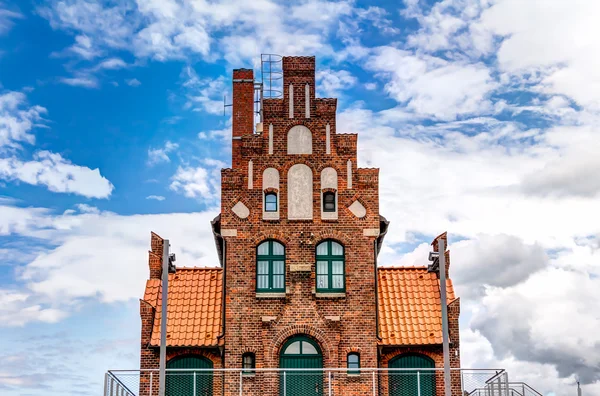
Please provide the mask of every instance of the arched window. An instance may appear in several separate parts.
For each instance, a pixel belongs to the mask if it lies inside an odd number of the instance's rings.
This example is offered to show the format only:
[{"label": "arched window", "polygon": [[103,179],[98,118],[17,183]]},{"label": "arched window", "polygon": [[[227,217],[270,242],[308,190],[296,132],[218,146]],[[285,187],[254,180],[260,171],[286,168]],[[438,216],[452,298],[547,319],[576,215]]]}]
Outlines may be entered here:
[{"label": "arched window", "polygon": [[350,374],[360,374],[360,357],[358,353],[354,352],[353,353],[349,353],[347,356],[347,366],[348,370],[347,373]]},{"label": "arched window", "polygon": [[285,248],[280,242],[269,240],[260,244],[257,248],[257,265],[256,270],[257,272],[256,287],[257,292],[265,292],[269,293],[280,292],[285,292]]},{"label": "arched window", "polygon": [[254,353],[249,352],[242,354],[242,365],[243,371],[241,372],[245,375],[253,375],[256,373],[254,372],[255,366],[255,357]]},{"label": "arched window", "polygon": [[324,193],[323,194],[323,211],[326,212],[334,212],[336,211],[335,198],[335,193],[333,192],[326,192]]},{"label": "arched window", "polygon": [[330,240],[326,240],[317,245],[316,250],[316,292],[345,292],[345,264],[344,247],[337,242]]},{"label": "arched window", "polygon": [[265,194],[265,212],[277,212],[277,194],[273,192],[271,192]]}]

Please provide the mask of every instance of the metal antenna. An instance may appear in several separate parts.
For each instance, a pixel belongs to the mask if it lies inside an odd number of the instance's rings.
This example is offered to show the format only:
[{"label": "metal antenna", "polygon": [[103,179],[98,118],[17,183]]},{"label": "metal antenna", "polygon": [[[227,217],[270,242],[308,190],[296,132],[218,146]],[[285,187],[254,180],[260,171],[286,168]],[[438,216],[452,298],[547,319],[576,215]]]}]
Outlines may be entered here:
[{"label": "metal antenna", "polygon": [[226,104],[226,95],[224,95],[223,98],[223,116],[227,115],[226,114],[226,107],[230,107],[234,105],[232,104]]}]

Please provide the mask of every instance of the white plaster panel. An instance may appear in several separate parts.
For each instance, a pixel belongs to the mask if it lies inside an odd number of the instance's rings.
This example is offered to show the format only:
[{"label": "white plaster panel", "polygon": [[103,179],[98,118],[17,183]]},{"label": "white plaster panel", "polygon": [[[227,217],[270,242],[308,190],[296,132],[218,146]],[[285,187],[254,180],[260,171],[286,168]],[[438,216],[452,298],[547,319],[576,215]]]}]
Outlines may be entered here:
[{"label": "white plaster panel", "polygon": [[305,87],[305,118],[310,118],[310,88],[309,84],[306,84]]},{"label": "white plaster panel", "polygon": [[330,125],[329,122],[326,126],[326,154],[331,154],[331,150],[330,133]]},{"label": "white plaster panel", "polygon": [[297,125],[290,129],[288,133],[287,140],[288,147],[287,148],[287,154],[312,154],[312,134],[310,130],[306,127],[302,125]]},{"label": "white plaster panel", "polygon": [[262,187],[263,191],[269,188],[272,188],[279,189],[279,173],[277,169],[273,168],[268,168],[264,170],[263,175]]},{"label": "white plaster panel", "polygon": [[289,86],[289,118],[294,118],[294,87],[291,83]]},{"label": "white plaster panel", "polygon": [[229,236],[233,237],[237,237],[237,229],[223,229],[221,230],[221,234],[223,237],[227,237]]},{"label": "white plaster panel", "polygon": [[248,189],[253,189],[253,163],[251,159],[248,164]]},{"label": "white plaster panel", "polygon": [[333,167],[329,167],[322,170],[321,175],[321,190],[325,189],[330,188],[337,190],[338,186],[338,181],[337,172]]},{"label": "white plaster panel", "polygon": [[363,235],[366,236],[372,236],[376,237],[380,235],[379,234],[380,230],[377,228],[373,228],[375,229],[363,229]]},{"label": "white plaster panel", "polygon": [[357,200],[352,203],[348,208],[355,216],[359,218],[363,218],[366,214],[366,208]]},{"label": "white plaster panel", "polygon": [[237,215],[240,218],[244,219],[248,217],[250,212],[248,208],[240,201],[239,200],[232,208],[233,213]]},{"label": "white plaster panel", "polygon": [[273,124],[269,124],[269,129],[268,131],[269,135],[268,140],[269,138],[269,154],[272,155],[273,153]]},{"label": "white plaster panel", "polygon": [[352,189],[352,162],[353,161],[349,160],[347,162],[347,189]]},{"label": "white plaster panel", "polygon": [[301,164],[297,164],[292,166],[288,172],[288,219],[295,220],[305,219],[310,220],[313,218],[313,178],[312,171],[307,165]]}]

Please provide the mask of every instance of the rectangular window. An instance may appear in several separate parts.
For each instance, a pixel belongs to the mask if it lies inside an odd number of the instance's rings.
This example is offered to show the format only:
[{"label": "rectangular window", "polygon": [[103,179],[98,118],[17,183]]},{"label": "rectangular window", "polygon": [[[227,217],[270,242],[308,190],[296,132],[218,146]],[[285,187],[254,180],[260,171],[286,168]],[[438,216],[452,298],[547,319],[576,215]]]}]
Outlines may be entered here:
[{"label": "rectangular window", "polygon": [[259,245],[257,249],[256,280],[256,288],[257,292],[274,293],[285,292],[285,247],[276,241],[265,241]]},{"label": "rectangular window", "polygon": [[350,374],[360,374],[360,358],[358,353],[349,353],[347,357],[347,366],[348,370],[347,373]]},{"label": "rectangular window", "polygon": [[334,241],[329,240],[318,244],[316,248],[316,292],[335,293],[345,292],[345,266],[344,247],[340,244]]}]

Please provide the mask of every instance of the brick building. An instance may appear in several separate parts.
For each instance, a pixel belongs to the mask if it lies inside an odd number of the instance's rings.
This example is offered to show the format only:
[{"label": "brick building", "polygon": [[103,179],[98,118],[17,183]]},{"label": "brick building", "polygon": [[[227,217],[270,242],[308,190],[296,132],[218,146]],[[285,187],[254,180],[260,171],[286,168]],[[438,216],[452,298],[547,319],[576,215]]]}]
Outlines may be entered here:
[{"label": "brick building", "polygon": [[[252,69],[235,69],[233,75],[232,167],[222,170],[221,214],[211,222],[220,262],[216,268],[179,268],[170,277],[167,343],[168,368],[349,368],[335,379],[339,395],[363,394],[372,390],[373,379],[356,374],[358,368],[442,367],[441,307],[438,274],[433,267],[377,267],[377,257],[390,224],[379,214],[378,169],[357,167],[357,135],[336,133],[336,99],[315,97],[315,57],[283,57],[283,98],[263,100],[262,125],[254,129],[254,78]],[[160,290],[162,239],[153,233],[149,262],[150,276],[140,308],[142,322],[141,369],[157,368],[161,309]],[[248,370],[244,394],[275,395],[284,391],[280,376],[255,376]],[[452,367],[460,367],[458,320],[459,303],[448,280],[449,317]],[[238,394],[240,384],[215,374],[196,384],[208,394]],[[322,394],[322,377],[308,375],[286,383],[288,395]],[[432,374],[419,385],[430,394],[443,394],[442,374]],[[401,395],[391,376],[378,380],[379,394]]]}]

